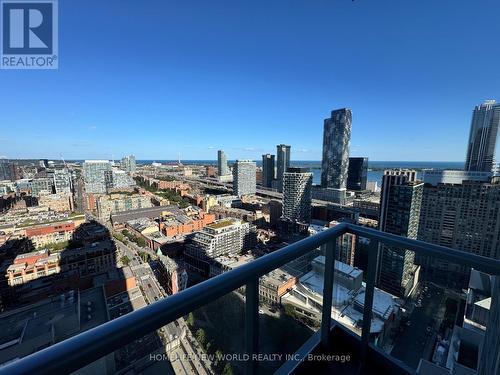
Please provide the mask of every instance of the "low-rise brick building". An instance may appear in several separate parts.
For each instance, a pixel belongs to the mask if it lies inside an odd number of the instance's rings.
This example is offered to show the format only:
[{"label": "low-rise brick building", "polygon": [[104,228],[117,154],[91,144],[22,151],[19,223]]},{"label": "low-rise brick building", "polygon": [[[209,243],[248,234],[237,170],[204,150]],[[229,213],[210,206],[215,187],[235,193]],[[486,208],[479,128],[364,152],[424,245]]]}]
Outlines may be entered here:
[{"label": "low-rise brick building", "polygon": [[50,244],[63,242],[68,241],[73,238],[72,237],[76,227],[74,221],[65,221],[61,222],[31,227],[25,229],[25,236],[31,240],[35,248],[38,248],[46,246]]}]

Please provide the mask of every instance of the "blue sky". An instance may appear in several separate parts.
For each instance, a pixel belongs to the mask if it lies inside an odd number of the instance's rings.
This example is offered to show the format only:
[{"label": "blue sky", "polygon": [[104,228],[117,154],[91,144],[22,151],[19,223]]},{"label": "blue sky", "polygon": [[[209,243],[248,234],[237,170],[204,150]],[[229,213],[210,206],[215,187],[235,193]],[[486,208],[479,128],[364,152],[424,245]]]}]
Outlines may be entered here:
[{"label": "blue sky", "polygon": [[367,156],[373,160],[464,161],[472,108],[486,99],[500,99],[500,2],[493,0],[460,1],[454,0],[359,0],[271,1],[61,0],[59,7],[59,71],[0,71],[0,157],[27,158],[109,158],[133,153],[140,159],[176,159],[179,152],[182,159],[214,159],[218,148],[224,148],[229,158],[259,158],[262,153],[275,152],[275,144],[292,144],[292,160],[317,160],[321,158],[323,120],[334,108],[349,107],[353,112],[351,156]]}]

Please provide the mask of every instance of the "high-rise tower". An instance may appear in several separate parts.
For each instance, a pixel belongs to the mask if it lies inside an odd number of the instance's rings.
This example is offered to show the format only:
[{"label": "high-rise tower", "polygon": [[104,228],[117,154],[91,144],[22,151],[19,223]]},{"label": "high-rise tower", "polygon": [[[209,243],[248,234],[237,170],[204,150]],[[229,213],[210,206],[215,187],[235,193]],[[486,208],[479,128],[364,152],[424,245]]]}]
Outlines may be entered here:
[{"label": "high-rise tower", "polygon": [[[424,184],[416,179],[416,172],[412,170],[385,170],[383,178],[380,205],[380,211],[379,230],[412,239],[417,239],[422,197]],[[416,267],[414,262],[415,256],[414,252],[403,248],[382,245],[380,257],[378,264],[378,287],[400,297],[405,297],[411,292],[415,281]]]},{"label": "high-rise tower", "polygon": [[218,175],[221,176],[225,176],[229,174],[229,170],[227,162],[227,158],[225,153],[223,150],[219,150],[218,153],[218,165],[217,163],[218,169]]},{"label": "high-rise tower", "polygon": [[85,191],[88,193],[105,194],[110,184],[110,176],[112,172],[112,168],[111,163],[107,160],[86,160],[83,164],[83,174],[85,185]]},{"label": "high-rise tower", "polygon": [[282,192],[283,184],[283,175],[287,169],[290,165],[290,154],[291,146],[282,144],[277,145],[277,171],[276,175],[277,185],[278,191]]},{"label": "high-rise tower", "polygon": [[275,156],[270,154],[266,154],[262,155],[262,185],[265,187],[272,187],[272,183],[274,179],[275,171]]},{"label": "high-rise tower", "polygon": [[367,182],[368,158],[364,157],[350,157],[349,160],[348,174],[347,185],[347,189],[352,190],[366,190]]},{"label": "high-rise tower", "polygon": [[246,195],[255,195],[256,191],[256,162],[249,160],[237,160],[233,168],[233,188],[234,194],[240,197]]},{"label": "high-rise tower", "polygon": [[468,144],[465,168],[466,171],[482,171],[491,172],[494,166],[495,151],[500,123],[500,105],[493,100],[489,100],[484,103],[474,108]]},{"label": "high-rise tower", "polygon": [[323,148],[322,167],[321,184],[323,188],[340,189],[345,190],[347,183],[349,160],[349,149],[351,133],[352,117],[352,113],[350,109],[343,108],[331,112],[331,117],[324,120]]},{"label": "high-rise tower", "polygon": [[283,219],[289,221],[294,222],[309,223],[311,218],[311,191],[313,176],[309,169],[305,168],[288,168],[284,174],[283,185]]}]

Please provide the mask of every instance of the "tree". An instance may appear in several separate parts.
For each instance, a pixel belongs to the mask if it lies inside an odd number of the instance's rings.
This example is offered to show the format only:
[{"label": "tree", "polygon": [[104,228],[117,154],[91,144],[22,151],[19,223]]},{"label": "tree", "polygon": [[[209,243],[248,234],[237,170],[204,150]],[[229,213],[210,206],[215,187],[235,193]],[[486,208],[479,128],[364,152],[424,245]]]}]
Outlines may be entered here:
[{"label": "tree", "polygon": [[68,241],[65,241],[61,242],[55,242],[45,245],[45,247],[54,251],[60,251],[65,249],[68,247],[69,243]]},{"label": "tree", "polygon": [[141,259],[145,262],[148,262],[150,259],[150,254],[143,251],[138,251],[138,254]]},{"label": "tree", "polygon": [[183,198],[185,199],[181,199],[183,200],[179,202],[179,207],[182,209],[187,207],[190,206],[190,202],[187,199]]},{"label": "tree", "polygon": [[136,237],[135,240],[135,241],[140,247],[144,247],[146,246],[146,242],[144,238],[140,237]]},{"label": "tree", "polygon": [[230,363],[226,363],[226,364],[223,369],[222,371],[222,375],[233,375],[233,372],[232,367]]},{"label": "tree", "polygon": [[128,266],[130,263],[130,258],[127,256],[125,255],[121,257],[120,260],[125,266]]},{"label": "tree", "polygon": [[205,347],[206,341],[206,336],[205,331],[201,328],[199,328],[196,332],[196,339],[202,347]]},{"label": "tree", "polygon": [[296,314],[295,310],[292,305],[288,304],[284,304],[284,308],[285,314],[290,316],[294,318],[297,318],[297,312]]},{"label": "tree", "polygon": [[221,363],[223,355],[223,354],[219,349],[217,350],[216,351],[214,357],[214,365],[215,367],[219,367]]},{"label": "tree", "polygon": [[187,321],[187,325],[191,328],[194,327],[194,315],[191,311],[188,315]]},{"label": "tree", "polygon": [[206,344],[206,345],[205,349],[207,353],[209,353],[211,348],[212,348],[213,344],[213,342],[212,341],[208,341]]}]

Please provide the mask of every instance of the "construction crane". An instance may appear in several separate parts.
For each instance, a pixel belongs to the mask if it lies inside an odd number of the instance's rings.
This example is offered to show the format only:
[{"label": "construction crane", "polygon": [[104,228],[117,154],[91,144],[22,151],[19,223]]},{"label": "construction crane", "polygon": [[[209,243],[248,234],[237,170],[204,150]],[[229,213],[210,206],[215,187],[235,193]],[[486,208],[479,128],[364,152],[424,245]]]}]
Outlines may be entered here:
[{"label": "construction crane", "polygon": [[60,153],[61,160],[63,161],[64,166],[66,170],[70,170],[69,169],[66,162],[65,163],[65,159],[63,157],[62,153]]}]

